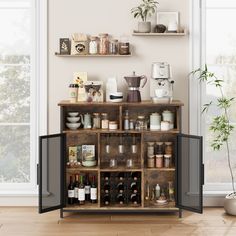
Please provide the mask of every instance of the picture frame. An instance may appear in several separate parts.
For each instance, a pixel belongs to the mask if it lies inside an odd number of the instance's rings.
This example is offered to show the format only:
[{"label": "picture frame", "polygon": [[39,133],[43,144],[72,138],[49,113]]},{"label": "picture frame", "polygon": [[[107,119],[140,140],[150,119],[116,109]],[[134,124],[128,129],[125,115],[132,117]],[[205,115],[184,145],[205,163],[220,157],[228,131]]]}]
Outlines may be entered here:
[{"label": "picture frame", "polygon": [[60,38],[60,54],[63,55],[70,55],[71,50],[71,46],[70,39],[68,38]]},{"label": "picture frame", "polygon": [[157,24],[162,24],[166,26],[167,32],[179,33],[179,12],[157,12]]}]

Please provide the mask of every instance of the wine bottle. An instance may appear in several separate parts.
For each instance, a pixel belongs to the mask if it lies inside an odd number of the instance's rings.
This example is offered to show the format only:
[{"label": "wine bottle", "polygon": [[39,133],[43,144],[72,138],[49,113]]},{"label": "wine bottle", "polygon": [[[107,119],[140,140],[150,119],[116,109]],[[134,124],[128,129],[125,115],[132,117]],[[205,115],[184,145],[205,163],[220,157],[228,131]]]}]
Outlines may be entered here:
[{"label": "wine bottle", "polygon": [[121,171],[118,175],[118,179],[121,181],[125,180],[124,179],[124,173],[122,172]]},{"label": "wine bottle", "polygon": [[138,173],[136,172],[132,172],[131,174],[131,178],[135,181],[139,180],[138,179]]},{"label": "wine bottle", "polygon": [[85,199],[86,201],[90,201],[90,197],[91,185],[89,179],[89,174],[86,175],[85,190]]},{"label": "wine bottle", "polygon": [[95,182],[95,176],[92,177],[91,193],[90,198],[92,203],[96,203],[97,201],[97,186]]},{"label": "wine bottle", "polygon": [[110,203],[110,195],[109,194],[105,194],[103,198],[104,205],[109,205]]},{"label": "wine bottle", "polygon": [[138,191],[138,187],[136,182],[132,182],[130,186],[131,189],[133,193],[137,193]]},{"label": "wine bottle", "polygon": [[123,182],[119,182],[117,185],[117,189],[119,193],[123,193],[124,191],[124,186]]},{"label": "wine bottle", "polygon": [[137,194],[132,194],[130,197],[130,201],[134,204],[138,204],[138,198]]},{"label": "wine bottle", "polygon": [[77,173],[75,176],[74,191],[74,202],[77,203],[78,203],[78,196],[79,182],[79,176]]},{"label": "wine bottle", "polygon": [[72,205],[73,203],[74,205],[74,196],[75,198],[74,191],[74,187],[73,178],[74,177],[70,176],[70,182],[68,186],[68,204]]},{"label": "wine bottle", "polygon": [[110,191],[110,186],[108,182],[107,181],[104,185],[104,191],[105,193],[109,193]]},{"label": "wine bottle", "polygon": [[78,201],[80,205],[86,204],[85,203],[85,187],[83,181],[83,177],[81,174],[80,178],[80,182],[78,192]]},{"label": "wine bottle", "polygon": [[104,179],[105,181],[109,181],[110,179],[110,174],[111,173],[108,172],[104,173]]},{"label": "wine bottle", "polygon": [[117,195],[117,202],[122,205],[123,203],[124,205],[124,195],[121,193]]}]

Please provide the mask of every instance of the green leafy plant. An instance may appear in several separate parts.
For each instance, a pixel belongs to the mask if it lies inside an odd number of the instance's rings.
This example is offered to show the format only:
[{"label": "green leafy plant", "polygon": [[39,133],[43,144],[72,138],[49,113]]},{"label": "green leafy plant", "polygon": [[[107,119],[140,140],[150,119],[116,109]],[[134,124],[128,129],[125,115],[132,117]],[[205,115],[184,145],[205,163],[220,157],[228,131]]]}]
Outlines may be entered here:
[{"label": "green leafy plant", "polygon": [[142,3],[137,7],[131,9],[131,12],[134,16],[134,18],[141,18],[143,22],[146,22],[147,20],[148,15],[149,17],[156,13],[157,6],[158,2],[153,0],[142,0]]},{"label": "green leafy plant", "polygon": [[235,184],[234,177],[232,169],[230,152],[229,141],[231,135],[234,129],[234,126],[230,124],[229,115],[229,110],[231,106],[235,99],[234,97],[230,98],[226,97],[223,90],[223,85],[224,81],[217,78],[215,74],[209,71],[207,65],[205,65],[204,70],[200,68],[190,73],[195,77],[201,82],[205,82],[216,87],[219,91],[219,97],[215,102],[211,101],[208,103],[203,105],[202,113],[207,112],[211,106],[215,106],[220,110],[220,115],[218,115],[213,118],[209,129],[214,134],[214,138],[211,144],[212,150],[220,150],[226,144],[228,166],[230,171],[232,186],[233,192],[232,194],[236,195],[235,188]]}]

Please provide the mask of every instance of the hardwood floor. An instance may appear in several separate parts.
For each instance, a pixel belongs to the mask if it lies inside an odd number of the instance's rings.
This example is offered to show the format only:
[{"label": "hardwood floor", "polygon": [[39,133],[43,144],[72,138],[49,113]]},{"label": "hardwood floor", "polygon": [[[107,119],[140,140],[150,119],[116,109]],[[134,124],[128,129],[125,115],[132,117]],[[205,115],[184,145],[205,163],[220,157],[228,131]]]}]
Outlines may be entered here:
[{"label": "hardwood floor", "polygon": [[135,215],[119,214],[91,215],[81,214],[73,215],[60,220],[58,211],[39,215],[36,208],[10,208],[2,207],[0,210],[0,235],[3,236],[83,236],[148,236],[161,235],[166,236],[177,235],[202,235],[206,236],[225,235],[236,236],[236,217],[225,215],[222,208],[206,208],[203,215],[188,213],[190,212],[184,212],[182,220],[173,214],[146,214],[148,215],[140,214]]}]

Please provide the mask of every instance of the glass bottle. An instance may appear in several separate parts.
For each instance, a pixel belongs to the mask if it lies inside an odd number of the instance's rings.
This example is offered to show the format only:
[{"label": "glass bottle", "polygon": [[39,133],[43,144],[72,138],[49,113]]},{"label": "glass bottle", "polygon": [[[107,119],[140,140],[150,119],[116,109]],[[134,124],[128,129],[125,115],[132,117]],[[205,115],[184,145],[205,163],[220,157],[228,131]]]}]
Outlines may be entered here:
[{"label": "glass bottle", "polygon": [[77,173],[75,176],[74,191],[74,202],[77,203],[78,203],[78,196],[79,182],[79,176]]},{"label": "glass bottle", "polygon": [[96,203],[97,201],[97,186],[95,180],[95,176],[93,176],[92,179],[91,189],[90,194],[91,203]]},{"label": "glass bottle", "polygon": [[90,175],[86,174],[85,189],[85,200],[88,201],[90,200],[90,196],[91,186],[89,179],[89,176]]},{"label": "glass bottle", "polygon": [[129,130],[129,114],[128,110],[125,111],[124,122],[124,130]]},{"label": "glass bottle", "polygon": [[170,181],[169,183],[168,181],[168,185],[169,199],[171,201],[175,201],[174,196],[174,186],[172,181]]},{"label": "glass bottle", "polygon": [[81,174],[80,179],[80,183],[78,191],[78,201],[80,205],[86,204],[85,203],[85,187],[83,181],[83,177]]},{"label": "glass bottle", "polygon": [[101,55],[105,55],[108,54],[108,47],[109,43],[108,34],[104,33],[105,34],[99,34],[100,38],[99,51],[99,52]]},{"label": "glass bottle", "polygon": [[70,182],[68,186],[68,204],[72,205],[73,203],[74,205],[74,196],[75,198],[74,191],[74,187],[73,178],[74,177],[70,176]]}]

